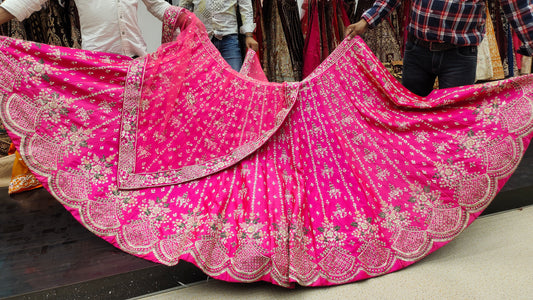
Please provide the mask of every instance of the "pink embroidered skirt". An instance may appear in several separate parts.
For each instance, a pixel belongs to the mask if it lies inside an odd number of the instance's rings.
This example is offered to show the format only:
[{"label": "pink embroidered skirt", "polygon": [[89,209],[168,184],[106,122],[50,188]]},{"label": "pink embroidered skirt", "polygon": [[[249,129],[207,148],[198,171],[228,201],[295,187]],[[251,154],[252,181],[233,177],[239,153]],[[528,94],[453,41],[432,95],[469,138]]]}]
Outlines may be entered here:
[{"label": "pink embroidered skirt", "polygon": [[[525,76],[489,83],[437,91],[422,99],[410,93],[391,76],[359,38],[344,41],[327,60],[301,82],[266,83],[257,62],[249,61],[240,74],[232,70],[222,59],[193,15],[174,7],[167,12],[164,33],[167,42],[148,56],[132,60],[124,56],[49,46],[5,37],[0,38],[0,64],[1,118],[26,163],[47,190],[71,212],[86,228],[127,253],[172,266],[182,259],[196,264],[208,275],[222,280],[248,282],[262,280],[285,286],[296,284],[315,286],[341,284],[393,272],[414,263],[452,240],[482,212],[514,171],[530,141],[533,124],[533,77]],[[177,25],[182,29],[176,39],[170,39]]]}]

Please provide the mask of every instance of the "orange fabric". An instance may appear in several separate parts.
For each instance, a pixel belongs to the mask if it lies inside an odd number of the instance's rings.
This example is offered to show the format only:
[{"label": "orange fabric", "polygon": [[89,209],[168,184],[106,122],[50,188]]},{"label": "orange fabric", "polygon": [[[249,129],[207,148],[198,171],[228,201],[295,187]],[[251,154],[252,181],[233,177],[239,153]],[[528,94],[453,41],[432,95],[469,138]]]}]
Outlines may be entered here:
[{"label": "orange fabric", "polygon": [[13,164],[11,181],[8,189],[8,193],[11,194],[19,193],[25,191],[31,190],[42,187],[41,183],[37,179],[31,172],[12,143],[9,150],[8,154],[15,154],[16,156]]}]

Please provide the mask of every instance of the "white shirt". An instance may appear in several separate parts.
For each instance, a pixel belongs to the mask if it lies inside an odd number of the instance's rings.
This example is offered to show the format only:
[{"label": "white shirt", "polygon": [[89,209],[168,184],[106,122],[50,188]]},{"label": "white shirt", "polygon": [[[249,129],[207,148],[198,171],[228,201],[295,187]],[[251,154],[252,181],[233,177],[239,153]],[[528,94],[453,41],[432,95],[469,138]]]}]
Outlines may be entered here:
[{"label": "white shirt", "polygon": [[[83,49],[97,51],[115,53],[130,56],[144,56],[147,52],[147,47],[138,24],[137,16],[138,0],[74,0],[79,14],[81,35]],[[0,5],[20,21],[24,20],[34,12],[39,10],[48,0],[6,0]],[[166,9],[171,5],[163,0],[142,0],[150,13],[160,20],[162,20]]]},{"label": "white shirt", "polygon": [[235,34],[239,32],[238,24],[236,15],[238,6],[241,15],[242,25],[240,29],[240,33],[244,34],[255,30],[255,24],[253,18],[253,8],[251,0],[180,0],[178,5],[195,13],[205,26],[210,37],[215,36],[219,36],[219,37],[231,34]]}]

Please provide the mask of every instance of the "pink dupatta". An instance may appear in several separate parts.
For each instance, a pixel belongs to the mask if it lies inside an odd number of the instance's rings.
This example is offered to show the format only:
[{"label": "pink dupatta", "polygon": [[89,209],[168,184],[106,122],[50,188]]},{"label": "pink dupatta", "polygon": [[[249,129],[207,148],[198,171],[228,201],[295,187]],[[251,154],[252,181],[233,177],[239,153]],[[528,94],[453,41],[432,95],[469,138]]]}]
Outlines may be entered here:
[{"label": "pink dupatta", "polygon": [[[287,287],[295,283],[312,286],[342,284],[388,273],[409,266],[450,241],[469,225],[491,201],[515,169],[529,143],[533,126],[533,76],[524,76],[496,82],[437,91],[422,99],[403,88],[384,68],[359,38],[344,42],[302,82],[278,84],[266,82],[252,54],[240,74],[232,70],[220,56],[193,15],[175,6],[167,10],[163,36],[171,40],[149,55],[135,60],[117,55],[43,45],[4,37],[0,38],[1,94],[0,115],[13,141],[38,180],[88,229],[125,252],[170,266],[183,259],[192,262],[215,279],[248,282],[262,280]],[[177,23],[181,34],[172,39]]]}]

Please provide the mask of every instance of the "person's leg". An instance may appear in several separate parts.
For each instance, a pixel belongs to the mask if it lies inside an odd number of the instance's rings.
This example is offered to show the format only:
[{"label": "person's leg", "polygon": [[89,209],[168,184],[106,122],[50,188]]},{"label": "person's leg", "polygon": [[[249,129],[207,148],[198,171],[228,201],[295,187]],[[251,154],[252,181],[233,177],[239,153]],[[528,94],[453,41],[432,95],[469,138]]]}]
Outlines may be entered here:
[{"label": "person's leg", "polygon": [[402,84],[409,90],[415,94],[425,97],[432,91],[435,82],[436,74],[432,71],[433,59],[433,53],[426,48],[415,45],[410,41],[406,44],[403,62],[402,77]]},{"label": "person's leg", "polygon": [[443,53],[443,59],[438,74],[439,88],[448,88],[474,84],[476,78],[477,56],[477,46],[469,46],[467,47],[462,47],[450,50]]},{"label": "person's leg", "polygon": [[220,40],[213,38],[212,41],[216,48],[218,49],[222,56],[235,71],[240,71],[242,64],[242,59],[239,41],[237,34],[233,34],[225,36]]}]

